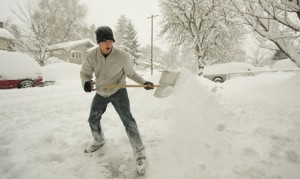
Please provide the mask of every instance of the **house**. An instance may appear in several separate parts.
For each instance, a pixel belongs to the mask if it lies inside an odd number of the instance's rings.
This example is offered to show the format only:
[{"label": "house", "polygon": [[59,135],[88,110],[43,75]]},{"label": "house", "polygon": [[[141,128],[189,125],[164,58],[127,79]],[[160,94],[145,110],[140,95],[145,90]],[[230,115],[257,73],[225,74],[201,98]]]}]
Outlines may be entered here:
[{"label": "house", "polygon": [[86,52],[91,48],[95,47],[97,45],[89,39],[83,39],[81,40],[73,41],[55,44],[50,46],[46,47],[46,52],[48,52],[51,57],[53,56],[71,63],[82,64],[82,63],[85,58]]},{"label": "house", "polygon": [[13,42],[15,39],[14,35],[13,35],[7,30],[3,28],[3,22],[0,22],[0,50],[11,51],[13,50]]}]

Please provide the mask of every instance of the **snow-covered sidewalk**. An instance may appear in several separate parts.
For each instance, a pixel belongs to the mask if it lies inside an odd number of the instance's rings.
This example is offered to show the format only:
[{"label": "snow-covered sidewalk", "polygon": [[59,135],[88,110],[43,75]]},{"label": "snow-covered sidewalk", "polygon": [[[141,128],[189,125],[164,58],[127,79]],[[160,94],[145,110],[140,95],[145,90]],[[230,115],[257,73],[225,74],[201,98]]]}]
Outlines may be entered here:
[{"label": "snow-covered sidewalk", "polygon": [[[275,179],[279,178],[298,179],[300,175],[300,93],[300,75],[293,73],[279,73],[262,74],[258,76],[232,79],[222,84],[217,84],[198,76],[193,75],[183,70],[171,96],[164,98],[157,98],[153,96],[154,91],[147,91],[143,89],[128,89],[132,112],[136,119],[147,150],[149,161],[149,172],[144,178],[150,179],[165,178],[181,179],[185,178],[192,179],[202,178],[211,179],[246,179],[250,178]],[[1,90],[0,95],[0,147],[0,177],[6,179],[51,179],[55,178],[78,179],[98,179],[135,178],[135,164],[131,148],[123,126],[118,116],[110,104],[102,119],[102,125],[108,141],[102,149],[92,154],[84,154],[83,149],[92,141],[87,120],[93,93],[87,94],[82,90],[79,80],[79,66],[71,66],[67,67],[55,64],[44,69],[52,77],[56,75],[57,84],[41,88]],[[158,81],[159,73],[148,79],[154,82]],[[68,75],[63,75],[67,70],[70,70]],[[56,71],[61,68],[61,72]]]}]

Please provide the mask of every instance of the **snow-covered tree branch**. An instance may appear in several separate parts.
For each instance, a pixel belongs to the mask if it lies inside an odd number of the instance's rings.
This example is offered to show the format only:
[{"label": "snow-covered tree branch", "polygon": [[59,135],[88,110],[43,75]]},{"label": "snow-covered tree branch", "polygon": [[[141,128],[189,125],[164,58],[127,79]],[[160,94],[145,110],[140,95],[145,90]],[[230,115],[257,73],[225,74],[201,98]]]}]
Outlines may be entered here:
[{"label": "snow-covered tree branch", "polygon": [[161,34],[166,36],[169,42],[179,46],[183,46],[186,52],[193,52],[195,55],[200,69],[206,64],[210,64],[223,61],[235,60],[237,54],[241,59],[243,52],[238,50],[242,35],[241,26],[238,25],[236,15],[227,7],[230,5],[229,1],[211,0],[161,0],[160,4],[162,15],[162,29]]},{"label": "snow-covered tree branch", "polygon": [[300,28],[300,22],[298,17],[300,10],[299,2],[294,2],[290,0],[231,0],[236,9],[244,19],[247,25],[250,25],[255,32],[261,37],[263,37],[262,43],[270,41],[273,42],[273,46],[274,46],[281,50],[300,67],[300,61],[299,46],[300,40],[299,36]]}]

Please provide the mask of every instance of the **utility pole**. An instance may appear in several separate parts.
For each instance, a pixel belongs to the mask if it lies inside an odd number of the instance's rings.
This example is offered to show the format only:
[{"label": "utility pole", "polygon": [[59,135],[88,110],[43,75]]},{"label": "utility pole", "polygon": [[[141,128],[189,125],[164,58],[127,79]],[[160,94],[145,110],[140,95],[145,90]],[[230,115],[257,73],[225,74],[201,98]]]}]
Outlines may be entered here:
[{"label": "utility pole", "polygon": [[149,17],[147,18],[151,18],[151,60],[150,58],[151,64],[151,75],[153,75],[153,18],[159,16],[157,15],[153,15],[153,14]]}]

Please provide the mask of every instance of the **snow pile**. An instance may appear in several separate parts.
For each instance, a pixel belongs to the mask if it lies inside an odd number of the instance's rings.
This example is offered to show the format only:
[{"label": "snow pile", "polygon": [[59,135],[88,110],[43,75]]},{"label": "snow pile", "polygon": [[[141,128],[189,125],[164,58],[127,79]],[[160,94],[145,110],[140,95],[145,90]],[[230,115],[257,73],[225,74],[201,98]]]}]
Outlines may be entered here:
[{"label": "snow pile", "polygon": [[219,134],[223,129],[222,124],[218,124],[218,121],[222,119],[220,107],[216,102],[215,96],[208,92],[203,84],[193,75],[186,71],[181,71],[181,74],[173,93],[169,98],[169,105],[167,113],[168,120],[172,121],[172,124],[167,127],[170,129],[168,136],[156,150],[154,157],[151,162],[151,174],[149,174],[149,178],[172,178],[176,179],[187,178],[206,178],[211,174],[210,173],[220,169],[226,162],[227,158],[215,156],[219,153],[226,152],[221,150],[219,147],[224,143],[220,138]]},{"label": "snow pile", "polygon": [[[183,70],[170,96],[165,98],[153,98],[154,91],[147,91],[142,88],[134,88],[128,89],[132,112],[138,124],[146,148],[149,161],[149,173],[143,178],[152,179],[162,178],[183,179],[196,179],[200,178],[211,179],[271,179],[278,178],[298,179],[300,175],[300,137],[299,108],[300,74],[295,72],[281,72],[262,74],[255,76],[237,78],[229,80],[222,84],[214,83],[207,79],[193,75],[189,71]],[[0,107],[1,136],[0,141],[0,174],[3,179],[28,179],[39,178],[48,179],[57,178],[80,179],[110,179],[135,178],[135,163],[130,145],[123,126],[113,107],[109,105],[102,119],[103,130],[108,141],[102,149],[90,154],[86,154],[82,151],[92,140],[87,120],[90,106],[94,93],[85,93],[81,86],[79,76],[80,65],[64,63],[50,65],[43,68],[44,73],[61,83],[46,87],[21,90],[14,89],[0,91],[1,102]],[[154,76],[145,78],[155,83],[159,81],[160,74],[156,72]]]},{"label": "snow pile", "polygon": [[9,52],[0,50],[0,70],[2,78],[3,79],[13,80],[18,79],[27,79],[25,78],[31,79],[35,79],[41,76],[42,76],[42,72],[41,68],[37,62],[34,59],[27,55],[16,52]]},{"label": "snow pile", "polygon": [[230,150],[234,155],[235,161],[228,178],[285,178],[294,179],[299,178],[300,174],[299,168],[300,162],[300,141],[300,127],[299,118],[300,114],[299,110],[300,104],[299,100],[300,94],[297,92],[300,88],[299,83],[300,77],[300,73],[290,73],[279,72],[271,74],[261,74],[254,77],[237,78],[224,83],[222,92],[220,92],[220,101],[227,111],[225,123],[226,127],[225,134],[228,141],[230,141]]},{"label": "snow pile", "polygon": [[77,83],[77,82],[79,78],[80,77],[79,72],[81,68],[81,65],[71,63],[67,63],[63,62],[61,63],[53,63],[42,68],[44,76],[45,81],[54,81],[59,84],[62,83]]},{"label": "snow pile", "polygon": [[[150,178],[186,178],[191,179],[204,178],[213,179],[220,178],[224,179],[253,178],[271,179],[276,178],[298,179],[300,175],[299,167],[300,163],[300,126],[299,119],[300,113],[298,109],[300,107],[299,96],[300,74],[278,72],[271,74],[261,74],[254,77],[246,77],[233,79],[221,84],[215,84],[204,78],[199,78],[200,84],[192,77],[186,78],[174,93],[173,106],[169,108],[170,117],[174,120],[174,124],[168,127],[172,129],[170,135],[157,150],[152,161]],[[215,94],[215,98],[211,96],[211,92]]]}]

